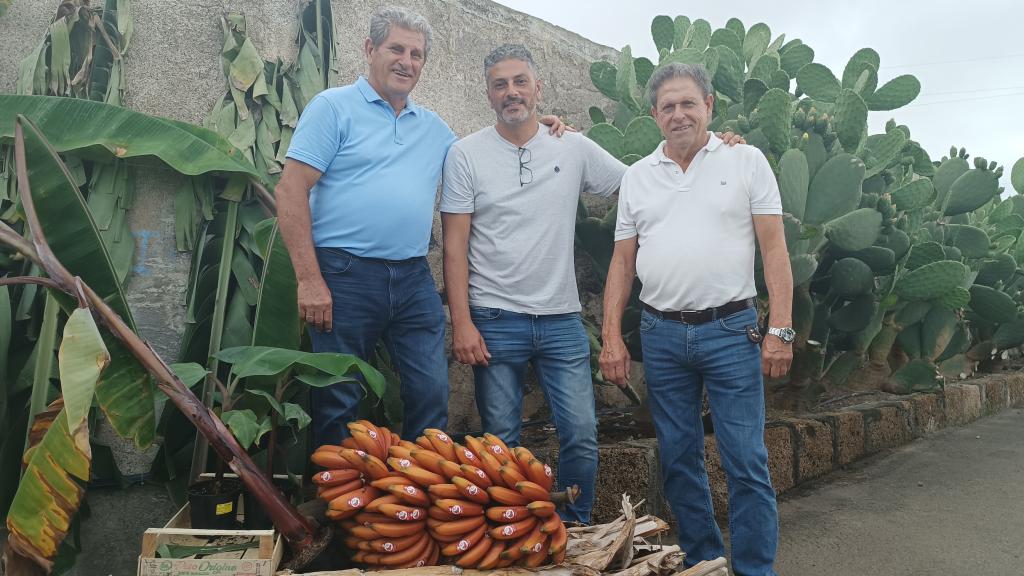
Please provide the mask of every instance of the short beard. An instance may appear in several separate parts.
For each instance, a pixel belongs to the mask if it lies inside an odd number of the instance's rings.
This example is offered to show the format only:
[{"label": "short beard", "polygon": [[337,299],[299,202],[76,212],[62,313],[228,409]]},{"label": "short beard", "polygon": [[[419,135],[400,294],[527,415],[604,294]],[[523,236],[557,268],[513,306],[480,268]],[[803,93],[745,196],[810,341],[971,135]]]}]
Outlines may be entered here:
[{"label": "short beard", "polygon": [[519,114],[510,113],[505,111],[504,108],[497,114],[499,121],[509,125],[520,125],[529,121],[536,111],[536,108],[527,108],[522,104],[519,105],[523,107],[523,112]]}]

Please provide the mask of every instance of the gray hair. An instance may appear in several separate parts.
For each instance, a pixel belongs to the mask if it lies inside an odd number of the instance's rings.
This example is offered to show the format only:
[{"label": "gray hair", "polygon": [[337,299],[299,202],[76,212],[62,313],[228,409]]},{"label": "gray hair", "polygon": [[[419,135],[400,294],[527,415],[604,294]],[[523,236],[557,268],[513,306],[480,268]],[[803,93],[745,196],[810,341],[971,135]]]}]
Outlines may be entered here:
[{"label": "gray hair", "polygon": [[657,107],[657,92],[664,83],[674,78],[687,78],[691,80],[702,90],[704,100],[713,93],[713,89],[708,72],[702,64],[685,64],[677,62],[672,62],[658,68],[649,79],[647,92],[652,107]]},{"label": "gray hair", "polygon": [[516,59],[525,62],[529,67],[535,78],[538,76],[538,69],[528,49],[521,45],[506,43],[494,49],[484,60],[484,65],[485,79],[489,79],[489,73],[493,66],[500,62],[510,59]]},{"label": "gray hair", "polygon": [[432,28],[427,19],[415,12],[401,7],[384,7],[373,14],[370,21],[369,38],[375,48],[381,46],[387,38],[393,25],[423,34],[424,39],[424,57],[430,52],[432,37]]}]

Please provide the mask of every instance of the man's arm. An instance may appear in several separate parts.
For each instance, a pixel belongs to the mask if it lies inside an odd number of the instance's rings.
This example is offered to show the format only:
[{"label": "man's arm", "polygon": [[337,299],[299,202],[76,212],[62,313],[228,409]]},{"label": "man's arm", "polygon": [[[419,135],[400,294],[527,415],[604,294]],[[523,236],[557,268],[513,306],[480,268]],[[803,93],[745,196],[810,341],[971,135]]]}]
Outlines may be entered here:
[{"label": "man's arm", "polygon": [[[786,246],[783,223],[781,215],[752,215],[755,232],[760,248],[764,270],[764,276],[769,295],[769,327],[792,327],[792,304],[793,282],[788,251]],[[766,335],[762,346],[762,370],[765,375],[772,378],[778,378],[788,373],[793,357],[792,344],[785,344],[775,335]]]},{"label": "man's arm", "polygon": [[621,387],[625,387],[628,382],[630,367],[630,356],[622,338],[621,329],[621,318],[630,295],[635,275],[635,268],[638,245],[638,236],[616,241],[606,281],[603,305],[603,315],[602,334],[603,346],[599,360],[601,370],[605,378]]},{"label": "man's arm", "polygon": [[302,319],[321,331],[332,331],[332,298],[320,271],[316,257],[312,238],[311,217],[308,200],[309,192],[319,179],[322,173],[313,167],[299,161],[288,159],[285,164],[282,176],[275,190],[279,226],[296,275],[299,313]]},{"label": "man's arm", "polygon": [[490,356],[485,343],[471,319],[468,300],[468,240],[472,217],[472,213],[450,213],[442,212],[443,262],[444,283],[452,324],[453,339],[452,348],[453,355],[457,361],[467,364],[487,366]]}]

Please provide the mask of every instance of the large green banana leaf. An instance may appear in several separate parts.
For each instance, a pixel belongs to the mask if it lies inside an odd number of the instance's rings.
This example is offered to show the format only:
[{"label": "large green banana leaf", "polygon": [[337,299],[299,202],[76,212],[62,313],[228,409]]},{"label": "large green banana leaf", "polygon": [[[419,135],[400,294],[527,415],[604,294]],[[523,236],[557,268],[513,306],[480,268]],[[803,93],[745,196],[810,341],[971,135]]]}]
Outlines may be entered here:
[{"label": "large green banana leaf", "polygon": [[259,293],[253,325],[253,334],[252,345],[257,346],[266,346],[296,350],[300,348],[301,330],[297,306],[297,286],[294,270],[278,226],[277,218],[264,220],[256,227],[254,235],[264,261]]},{"label": "large green banana leaf", "polygon": [[76,480],[88,482],[91,457],[87,416],[100,375],[110,360],[102,338],[89,310],[82,308],[74,310],[65,326],[60,352],[60,374],[64,396],[34,422],[31,437],[32,446],[25,454],[26,469],[6,521],[9,532],[8,545],[18,553],[49,569],[84,495],[84,489]]},{"label": "large green banana leaf", "polygon": [[[57,153],[37,126],[21,116],[17,121],[23,127],[29,181],[42,232],[55,255],[72,274],[79,276],[120,315],[132,330],[136,329],[118,278],[85,202]],[[147,447],[155,436],[154,392],[151,378],[122,343],[109,334],[104,337],[111,355],[111,364],[97,386],[96,398],[117,434],[133,439],[139,447]]]},{"label": "large green banana leaf", "polygon": [[78,151],[83,157],[96,158],[134,158],[155,157],[183,175],[196,175],[215,171],[241,173],[265,182],[267,178],[246,161],[241,152],[232,146],[227,140],[204,128],[168,119],[152,116],[107,104],[78,99],[44,96],[4,95],[0,96],[0,140],[13,138],[15,119],[19,114],[31,118],[41,132],[46,134],[56,152]]}]

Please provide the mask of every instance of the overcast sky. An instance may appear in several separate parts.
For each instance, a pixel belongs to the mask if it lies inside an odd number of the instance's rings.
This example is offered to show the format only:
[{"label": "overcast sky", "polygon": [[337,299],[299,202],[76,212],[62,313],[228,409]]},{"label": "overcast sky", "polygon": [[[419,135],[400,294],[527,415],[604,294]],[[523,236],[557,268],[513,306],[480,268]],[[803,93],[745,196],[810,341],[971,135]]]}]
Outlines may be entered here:
[{"label": "overcast sky", "polygon": [[922,83],[920,96],[906,107],[888,112],[871,112],[869,120],[871,133],[882,132],[889,117],[909,127],[912,135],[936,161],[947,154],[951,145],[966,147],[972,158],[979,155],[1006,165],[1003,182],[1009,191],[1009,173],[1015,161],[1024,155],[1024,4],[1014,0],[934,0],[871,0],[835,2],[736,0],[725,2],[706,0],[629,0],[618,2],[575,0],[497,0],[503,4],[617,49],[630,44],[634,57],[645,56],[657,62],[649,24],[655,15],[684,15],[693,20],[703,17],[715,29],[723,27],[729,18],[738,17],[748,28],[759,21],[770,25],[773,38],[784,32],[787,40],[798,38],[815,50],[815,61],[826,65],[840,78],[848,58],[860,48],[871,47],[880,54],[879,86],[897,75],[914,74]]}]

